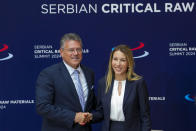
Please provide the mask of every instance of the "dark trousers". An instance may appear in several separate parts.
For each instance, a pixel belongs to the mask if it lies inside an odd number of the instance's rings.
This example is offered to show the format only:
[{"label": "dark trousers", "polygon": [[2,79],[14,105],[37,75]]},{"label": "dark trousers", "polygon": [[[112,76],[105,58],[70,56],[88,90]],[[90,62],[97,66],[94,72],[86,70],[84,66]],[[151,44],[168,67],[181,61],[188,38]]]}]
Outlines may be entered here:
[{"label": "dark trousers", "polygon": [[124,122],[118,121],[110,121],[110,131],[124,131]]}]

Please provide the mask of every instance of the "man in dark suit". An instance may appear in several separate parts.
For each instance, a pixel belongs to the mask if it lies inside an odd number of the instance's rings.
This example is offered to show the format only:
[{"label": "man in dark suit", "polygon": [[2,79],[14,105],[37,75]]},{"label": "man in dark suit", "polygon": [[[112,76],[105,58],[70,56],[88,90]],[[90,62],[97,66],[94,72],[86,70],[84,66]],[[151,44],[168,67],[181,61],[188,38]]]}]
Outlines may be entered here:
[{"label": "man in dark suit", "polygon": [[83,112],[91,112],[95,107],[96,103],[93,86],[94,84],[94,73],[88,68],[80,64],[82,57],[82,41],[80,37],[76,34],[72,33],[68,33],[63,36],[60,42],[60,53],[62,57],[63,61],[57,64],[51,66],[45,69],[39,74],[36,85],[36,107],[37,111],[43,118],[42,131],[90,131],[91,127],[89,123],[85,123],[88,121],[87,118],[88,113]]}]

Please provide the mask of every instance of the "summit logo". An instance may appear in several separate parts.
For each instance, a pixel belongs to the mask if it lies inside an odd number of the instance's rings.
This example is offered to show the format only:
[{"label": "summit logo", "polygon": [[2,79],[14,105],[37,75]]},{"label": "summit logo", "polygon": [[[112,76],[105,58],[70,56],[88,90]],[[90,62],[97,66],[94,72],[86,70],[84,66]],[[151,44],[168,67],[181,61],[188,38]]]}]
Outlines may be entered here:
[{"label": "summit logo", "polygon": [[[133,51],[138,50],[139,50],[144,47],[144,43],[142,42],[138,42],[139,46],[138,46],[129,50]],[[141,58],[145,57],[149,55],[149,52],[147,51],[143,51],[145,52],[141,55],[135,56],[132,58]],[[112,51],[116,48],[115,47],[111,49],[113,50]]]},{"label": "summit logo", "polygon": [[7,50],[8,50],[8,45],[4,44],[0,44],[0,61],[3,61],[8,60],[12,58],[13,58],[13,54],[9,53],[8,52],[7,56],[3,56],[2,58],[1,54]]},{"label": "summit logo", "polygon": [[[144,47],[144,43],[143,42],[139,42],[139,46],[135,48],[129,49],[133,51],[135,50],[138,50]],[[145,51],[144,52],[143,54],[138,56],[134,56],[134,58],[141,58],[145,57],[149,55],[149,52]]]}]

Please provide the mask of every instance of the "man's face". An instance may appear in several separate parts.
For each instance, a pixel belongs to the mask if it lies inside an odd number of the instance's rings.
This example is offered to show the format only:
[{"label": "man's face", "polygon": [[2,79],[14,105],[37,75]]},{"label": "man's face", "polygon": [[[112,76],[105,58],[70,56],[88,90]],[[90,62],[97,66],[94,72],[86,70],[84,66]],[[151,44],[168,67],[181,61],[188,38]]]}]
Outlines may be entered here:
[{"label": "man's face", "polygon": [[69,41],[65,41],[65,43],[63,49],[61,47],[60,52],[60,53],[62,57],[62,58],[67,64],[71,66],[71,67],[76,69],[79,65],[82,59],[82,48],[81,43],[77,42],[79,41],[71,40],[67,40]]}]

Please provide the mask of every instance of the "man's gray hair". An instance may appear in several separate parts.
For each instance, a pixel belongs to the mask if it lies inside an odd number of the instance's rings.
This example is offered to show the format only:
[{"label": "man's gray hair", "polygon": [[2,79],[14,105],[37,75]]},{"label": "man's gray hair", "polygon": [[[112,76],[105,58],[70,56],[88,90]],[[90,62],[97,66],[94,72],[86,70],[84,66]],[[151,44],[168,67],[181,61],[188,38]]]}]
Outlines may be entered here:
[{"label": "man's gray hair", "polygon": [[82,41],[79,35],[74,33],[68,33],[64,35],[63,36],[60,41],[60,48],[64,48],[64,46],[65,42],[71,40],[78,41],[81,45],[82,47]]}]

